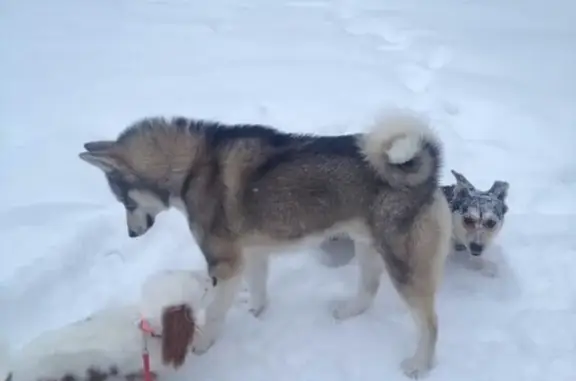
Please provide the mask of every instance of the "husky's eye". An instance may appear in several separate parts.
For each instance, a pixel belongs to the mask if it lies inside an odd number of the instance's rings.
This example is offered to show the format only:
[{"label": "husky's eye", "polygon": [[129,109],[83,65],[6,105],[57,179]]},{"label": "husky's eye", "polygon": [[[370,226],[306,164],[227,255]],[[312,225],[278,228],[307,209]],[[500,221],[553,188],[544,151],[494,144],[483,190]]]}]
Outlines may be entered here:
[{"label": "husky's eye", "polygon": [[474,227],[476,224],[476,220],[474,218],[470,217],[464,217],[463,220],[464,225],[468,227]]},{"label": "husky's eye", "polygon": [[126,209],[130,212],[132,212],[137,209],[137,204],[132,200],[128,198],[126,199],[125,199],[123,203]]},{"label": "husky's eye", "polygon": [[489,229],[493,229],[496,225],[497,223],[496,221],[492,219],[487,219],[489,220],[484,221],[483,225],[487,228]]},{"label": "husky's eye", "polygon": [[125,208],[130,212],[134,212],[132,211],[136,210],[137,206],[134,204],[125,204]]}]

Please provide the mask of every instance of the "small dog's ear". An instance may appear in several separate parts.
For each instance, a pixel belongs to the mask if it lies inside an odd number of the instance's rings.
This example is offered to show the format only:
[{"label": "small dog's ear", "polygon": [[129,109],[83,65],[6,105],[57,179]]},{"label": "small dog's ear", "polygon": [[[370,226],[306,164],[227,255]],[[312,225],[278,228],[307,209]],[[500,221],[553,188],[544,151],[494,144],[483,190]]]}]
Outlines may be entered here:
[{"label": "small dog's ear", "polygon": [[190,306],[183,304],[181,305],[167,307],[162,314],[162,361],[164,365],[172,365],[175,370],[183,365],[191,346],[193,340],[196,327],[193,311]]},{"label": "small dog's ear", "polygon": [[454,171],[456,170],[451,170],[451,172],[455,178],[457,182],[457,187],[461,187],[471,189],[475,189],[475,188],[463,175],[458,172]]},{"label": "small dog's ear", "polygon": [[492,194],[493,195],[498,199],[502,201],[504,201],[507,196],[508,191],[509,187],[509,183],[504,181],[495,181],[491,188],[489,189],[488,193]]},{"label": "small dog's ear", "polygon": [[461,203],[463,199],[470,197],[470,193],[471,189],[468,187],[463,186],[457,184],[454,188],[451,202],[452,202],[454,207],[455,207]]}]

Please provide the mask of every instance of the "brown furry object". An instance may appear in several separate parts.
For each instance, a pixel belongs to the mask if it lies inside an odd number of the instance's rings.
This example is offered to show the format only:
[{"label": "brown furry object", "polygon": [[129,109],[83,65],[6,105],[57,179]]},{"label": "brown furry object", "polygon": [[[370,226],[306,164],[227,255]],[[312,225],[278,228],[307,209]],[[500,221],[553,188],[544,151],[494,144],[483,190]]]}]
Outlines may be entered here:
[{"label": "brown furry object", "polygon": [[174,306],[165,309],[162,316],[162,358],[164,365],[168,365],[172,364],[174,368],[178,368],[183,364],[188,353],[194,337],[194,333],[196,328],[192,309],[188,306],[183,304],[182,305]]}]

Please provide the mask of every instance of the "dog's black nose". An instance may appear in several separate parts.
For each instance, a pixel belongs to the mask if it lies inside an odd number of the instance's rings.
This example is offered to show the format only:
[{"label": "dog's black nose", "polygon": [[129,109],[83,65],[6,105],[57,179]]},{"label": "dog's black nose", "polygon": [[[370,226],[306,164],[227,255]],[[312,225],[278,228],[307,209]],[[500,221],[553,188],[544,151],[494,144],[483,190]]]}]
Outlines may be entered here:
[{"label": "dog's black nose", "polygon": [[476,256],[481,254],[484,248],[483,245],[476,243],[472,242],[469,246],[471,253]]},{"label": "dog's black nose", "polygon": [[128,234],[130,238],[134,238],[138,236],[138,235],[135,231],[131,230],[129,230]]}]

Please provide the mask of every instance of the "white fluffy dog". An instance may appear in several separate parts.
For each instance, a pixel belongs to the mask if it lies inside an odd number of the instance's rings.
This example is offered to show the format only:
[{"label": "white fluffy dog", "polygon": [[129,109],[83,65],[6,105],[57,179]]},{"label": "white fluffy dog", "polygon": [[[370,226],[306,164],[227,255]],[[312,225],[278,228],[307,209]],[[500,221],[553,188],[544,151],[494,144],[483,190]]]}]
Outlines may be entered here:
[{"label": "white fluffy dog", "polygon": [[[136,381],[141,379],[152,380],[181,366],[192,349],[192,341],[204,319],[204,307],[211,296],[212,282],[205,272],[177,270],[168,270],[154,274],[147,279],[142,287],[140,300],[138,304],[100,310],[87,318],[58,329],[43,333],[21,349],[0,360],[0,376],[7,381],[90,381],[119,380]],[[149,359],[149,372],[144,372],[144,355],[147,351]]]}]

